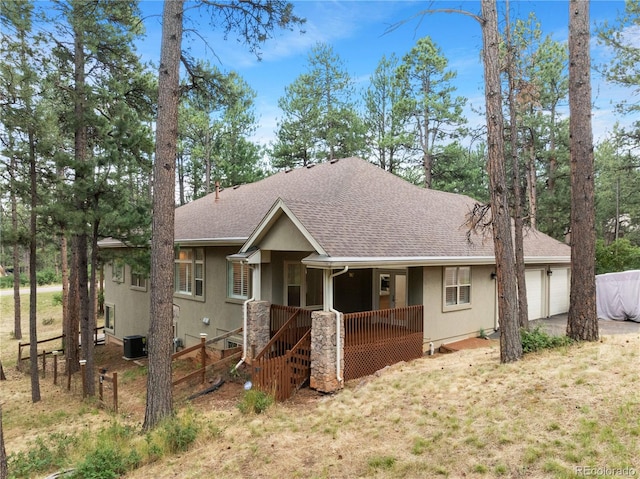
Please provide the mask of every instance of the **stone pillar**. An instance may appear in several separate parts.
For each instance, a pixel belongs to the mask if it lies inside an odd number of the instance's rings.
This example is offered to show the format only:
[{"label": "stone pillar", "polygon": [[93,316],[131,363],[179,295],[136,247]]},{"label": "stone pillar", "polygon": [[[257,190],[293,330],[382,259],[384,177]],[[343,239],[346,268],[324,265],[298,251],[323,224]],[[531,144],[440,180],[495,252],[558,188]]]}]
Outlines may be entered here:
[{"label": "stone pillar", "polygon": [[340,333],[340,381],[336,374],[336,318],[334,313],[325,311],[313,311],[312,316],[311,345],[311,370],[310,387],[322,392],[334,392],[343,388],[344,384],[343,378],[344,368],[344,322],[341,320],[339,335]]},{"label": "stone pillar", "polygon": [[251,364],[254,352],[257,354],[262,351],[270,339],[270,303],[266,301],[253,301],[247,304],[247,340],[248,346],[247,359],[247,363]]}]

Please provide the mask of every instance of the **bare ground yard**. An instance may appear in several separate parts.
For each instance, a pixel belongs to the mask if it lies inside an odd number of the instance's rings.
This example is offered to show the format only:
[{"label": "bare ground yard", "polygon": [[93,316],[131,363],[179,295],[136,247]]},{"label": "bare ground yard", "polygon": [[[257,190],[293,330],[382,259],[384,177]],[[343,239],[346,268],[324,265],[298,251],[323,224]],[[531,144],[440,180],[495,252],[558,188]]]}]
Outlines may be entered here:
[{"label": "bare ground yard", "polygon": [[[325,396],[303,389],[293,400],[273,406],[261,415],[243,415],[236,406],[243,392],[241,379],[226,382],[220,390],[189,402],[184,398],[201,386],[176,391],[177,407],[194,411],[200,427],[198,437],[187,452],[145,464],[125,477],[154,479],[209,477],[232,478],[341,478],[364,477],[415,478],[436,477],[465,478],[511,477],[552,478],[605,477],[617,472],[640,478],[640,334],[604,336],[600,342],[583,344],[528,355],[515,364],[500,365],[496,341],[486,341],[483,347],[429,357],[388,367],[374,375],[348,383],[339,394]],[[115,421],[139,429],[143,419],[145,366],[122,360],[120,349],[99,348],[99,363],[120,373],[120,413],[116,415],[91,400],[82,400],[76,383],[70,392],[63,386],[53,386],[50,374],[41,381],[43,400],[35,405],[30,403],[29,380],[11,365],[18,342],[9,338],[6,314],[0,318],[0,351],[9,379],[0,385],[6,445],[9,454],[29,447],[38,438],[56,432],[69,433],[104,428]]]}]

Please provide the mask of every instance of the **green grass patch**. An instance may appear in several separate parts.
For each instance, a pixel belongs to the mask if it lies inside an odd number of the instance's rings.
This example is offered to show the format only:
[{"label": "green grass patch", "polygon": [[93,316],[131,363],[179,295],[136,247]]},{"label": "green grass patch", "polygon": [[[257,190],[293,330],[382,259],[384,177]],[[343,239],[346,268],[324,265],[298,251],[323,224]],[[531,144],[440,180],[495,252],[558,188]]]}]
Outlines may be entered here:
[{"label": "green grass patch", "polygon": [[375,470],[388,470],[392,468],[395,464],[397,460],[391,456],[376,456],[369,459],[368,462],[369,467]]}]

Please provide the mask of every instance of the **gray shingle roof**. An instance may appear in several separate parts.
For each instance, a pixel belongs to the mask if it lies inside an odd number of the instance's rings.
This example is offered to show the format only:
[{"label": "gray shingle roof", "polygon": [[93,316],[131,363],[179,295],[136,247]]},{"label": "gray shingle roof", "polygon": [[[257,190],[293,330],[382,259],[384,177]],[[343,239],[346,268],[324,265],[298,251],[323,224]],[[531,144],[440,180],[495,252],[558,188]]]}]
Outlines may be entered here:
[{"label": "gray shingle roof", "polygon": [[[493,246],[490,236],[473,235],[470,243],[467,238],[466,218],[476,202],[467,196],[420,188],[359,158],[348,158],[337,161],[278,173],[261,181],[221,191],[218,199],[212,194],[176,209],[175,238],[177,243],[194,241],[243,244],[277,200],[281,199],[291,211],[331,257],[478,257],[493,256]],[[525,256],[566,257],[570,256],[570,247],[536,231],[528,231],[525,240]]]}]

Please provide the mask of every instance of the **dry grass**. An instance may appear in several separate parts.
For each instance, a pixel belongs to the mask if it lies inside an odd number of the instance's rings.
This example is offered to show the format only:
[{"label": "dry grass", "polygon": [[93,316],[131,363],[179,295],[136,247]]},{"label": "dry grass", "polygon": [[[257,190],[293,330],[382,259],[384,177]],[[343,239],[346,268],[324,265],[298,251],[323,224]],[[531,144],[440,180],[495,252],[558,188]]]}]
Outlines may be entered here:
[{"label": "dry grass", "polygon": [[[342,392],[327,397],[305,392],[288,403],[275,405],[262,415],[242,416],[232,393],[206,395],[191,403],[201,425],[199,437],[188,452],[145,465],[127,476],[133,478],[191,478],[202,477],[241,478],[300,478],[359,477],[410,478],[436,477],[465,478],[511,477],[556,478],[581,477],[576,467],[634,468],[636,477],[640,474],[640,335],[608,336],[601,341],[528,355],[516,364],[500,365],[496,343],[488,342],[489,347],[430,357],[389,367],[375,375],[349,383]],[[10,381],[2,385],[5,437],[9,453],[19,450],[36,437],[56,431],[96,429],[113,422],[113,415],[43,380],[43,401],[35,406],[29,403],[28,378],[11,371]],[[131,406],[117,420],[138,428],[142,419],[140,408]],[[144,392],[137,390],[137,402],[143,401]],[[6,341],[6,326],[2,325],[2,342]],[[3,364],[6,348],[2,344]]]}]

